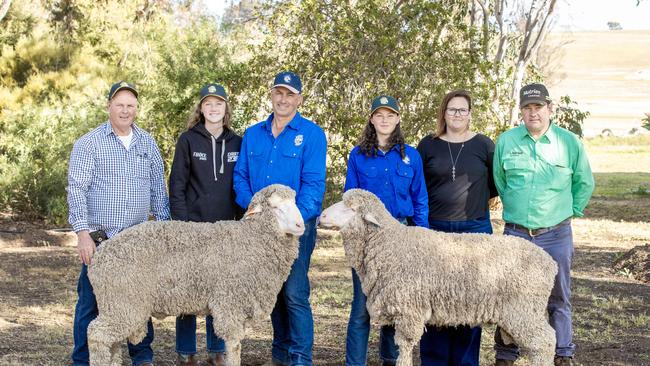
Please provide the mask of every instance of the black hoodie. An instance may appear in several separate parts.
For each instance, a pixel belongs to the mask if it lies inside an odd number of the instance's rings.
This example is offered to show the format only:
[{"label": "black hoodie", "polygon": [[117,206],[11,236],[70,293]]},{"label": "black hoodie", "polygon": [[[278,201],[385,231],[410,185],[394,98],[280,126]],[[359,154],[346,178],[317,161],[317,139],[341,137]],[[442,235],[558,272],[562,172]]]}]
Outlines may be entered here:
[{"label": "black hoodie", "polygon": [[172,219],[176,220],[200,222],[213,222],[219,220],[231,220],[240,218],[243,211],[235,202],[235,196],[233,188],[233,171],[238,158],[242,138],[230,130],[225,128],[220,136],[215,138],[208,132],[203,123],[199,123],[181,135],[177,142],[170,175],[170,206]]}]

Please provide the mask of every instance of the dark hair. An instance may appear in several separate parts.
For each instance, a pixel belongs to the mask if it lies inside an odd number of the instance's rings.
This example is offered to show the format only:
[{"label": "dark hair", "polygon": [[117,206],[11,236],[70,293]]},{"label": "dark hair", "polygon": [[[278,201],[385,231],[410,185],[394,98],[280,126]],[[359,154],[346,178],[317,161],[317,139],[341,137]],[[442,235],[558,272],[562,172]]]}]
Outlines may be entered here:
[{"label": "dark hair", "polygon": [[444,97],[439,110],[437,122],[436,129],[433,134],[433,137],[439,136],[443,135],[446,131],[446,123],[445,118],[447,106],[451,99],[457,97],[461,97],[467,100],[469,109],[471,112],[472,104],[471,97],[468,91],[460,89],[459,90],[455,90],[448,93]]},{"label": "dark hair", "polygon": [[[360,138],[358,144],[360,148],[360,152],[369,157],[373,157],[377,156],[377,151],[380,149],[375,127],[371,122],[372,116],[371,116],[368,121]],[[388,139],[388,149],[392,149],[396,145],[400,145],[400,154],[402,159],[406,158],[404,143],[405,145],[405,140],[400,128],[400,123],[398,123]]]},{"label": "dark hair", "polygon": [[[196,105],[187,122],[187,128],[188,130],[200,123],[205,123],[205,118],[201,110],[201,105],[204,99],[199,101]],[[226,108],[225,113],[223,119],[223,128],[231,130],[231,115],[232,115],[231,111],[230,102],[223,100],[226,104]]]}]

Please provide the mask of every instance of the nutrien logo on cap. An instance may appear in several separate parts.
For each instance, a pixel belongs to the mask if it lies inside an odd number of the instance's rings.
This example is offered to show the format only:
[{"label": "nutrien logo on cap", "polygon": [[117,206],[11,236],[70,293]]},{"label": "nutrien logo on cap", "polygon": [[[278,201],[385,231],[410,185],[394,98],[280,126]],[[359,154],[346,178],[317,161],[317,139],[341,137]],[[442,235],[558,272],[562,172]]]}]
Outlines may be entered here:
[{"label": "nutrien logo on cap", "polygon": [[534,94],[534,96],[539,96],[541,95],[541,91],[536,89],[533,89],[529,90],[525,90],[523,93],[524,96],[529,96],[530,94]]}]

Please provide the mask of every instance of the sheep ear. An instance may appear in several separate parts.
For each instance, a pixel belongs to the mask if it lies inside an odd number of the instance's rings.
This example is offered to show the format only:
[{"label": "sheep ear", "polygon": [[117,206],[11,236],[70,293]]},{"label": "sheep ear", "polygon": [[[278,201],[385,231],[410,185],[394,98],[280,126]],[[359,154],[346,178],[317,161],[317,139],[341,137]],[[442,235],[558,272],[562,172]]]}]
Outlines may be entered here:
[{"label": "sheep ear", "polygon": [[260,205],[256,205],[254,206],[250,206],[246,212],[244,214],[244,219],[255,215],[256,214],[260,213],[262,210]]},{"label": "sheep ear", "polygon": [[371,213],[368,213],[363,216],[364,220],[377,226],[378,227],[382,227],[382,226],[375,216]]}]

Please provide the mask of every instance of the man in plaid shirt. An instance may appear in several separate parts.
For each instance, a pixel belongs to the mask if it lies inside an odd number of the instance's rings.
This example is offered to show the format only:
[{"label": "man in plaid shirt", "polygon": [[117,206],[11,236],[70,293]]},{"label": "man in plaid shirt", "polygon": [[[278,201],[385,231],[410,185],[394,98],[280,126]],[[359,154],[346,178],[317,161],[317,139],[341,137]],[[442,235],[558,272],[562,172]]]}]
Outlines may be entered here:
[{"label": "man in plaid shirt", "polygon": [[[138,105],[138,93],[133,85],[125,82],[117,82],[111,88],[108,95],[108,121],[80,138],[74,145],[69,163],[68,188],[69,221],[77,235],[78,250],[82,266],[77,288],[78,294],[74,320],[74,348],[72,354],[73,365],[88,365],[89,359],[87,340],[87,329],[89,324],[98,314],[95,296],[87,275],[87,269],[102,235],[109,238],[127,228],[147,220],[150,213],[158,220],[168,220],[170,216],[168,198],[164,181],[162,157],[152,136],[138,127],[134,123]],[[147,337],[137,345],[128,344],[133,366],[152,365],[153,353],[151,346],[153,339],[153,327],[149,320]]]}]

